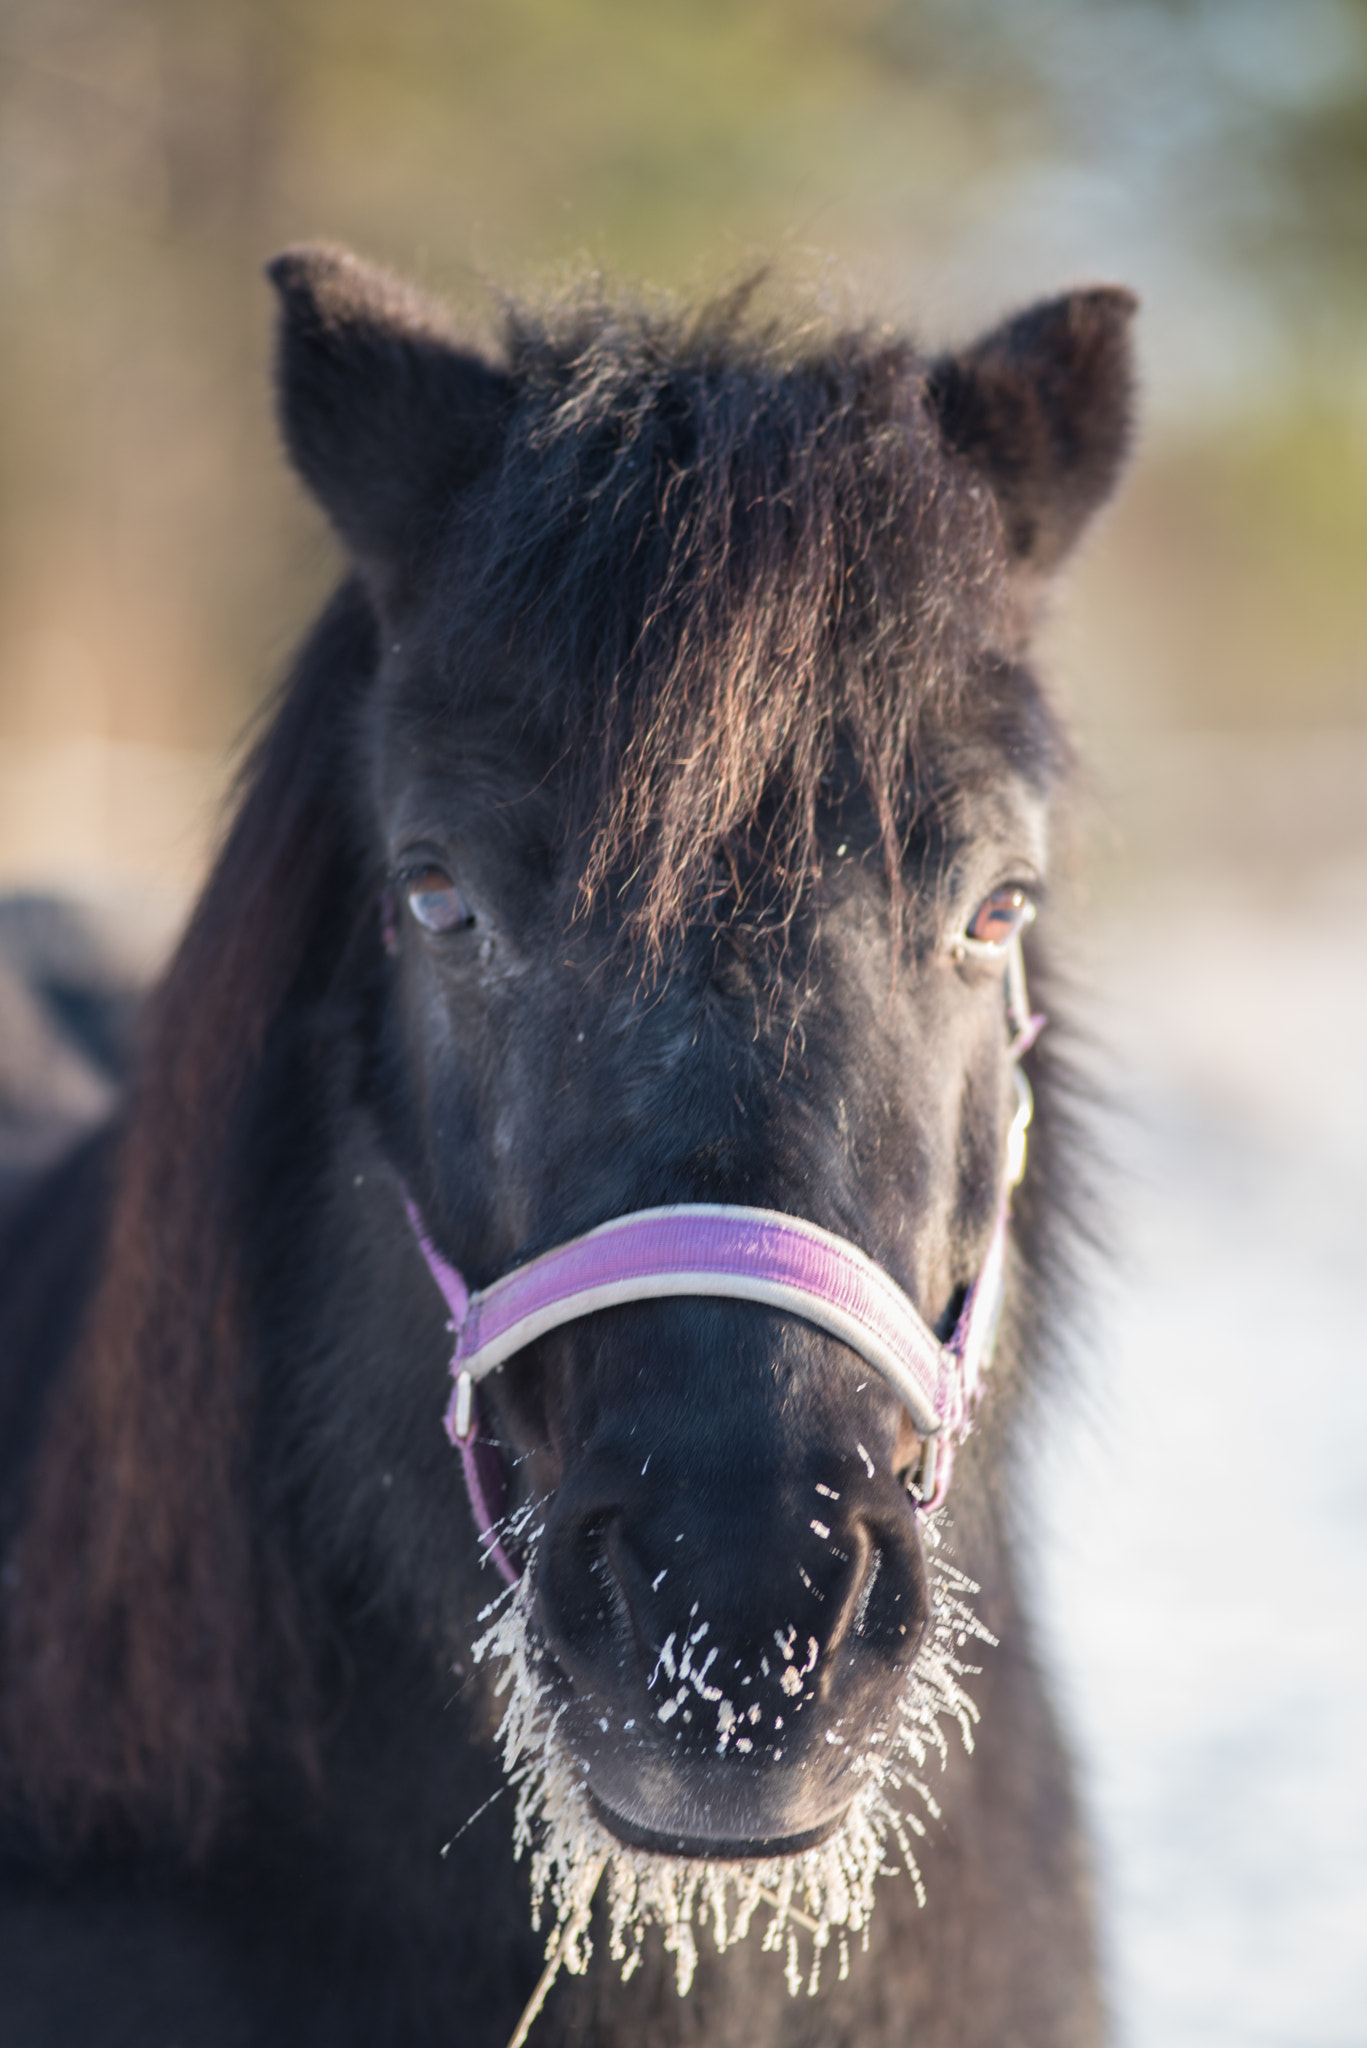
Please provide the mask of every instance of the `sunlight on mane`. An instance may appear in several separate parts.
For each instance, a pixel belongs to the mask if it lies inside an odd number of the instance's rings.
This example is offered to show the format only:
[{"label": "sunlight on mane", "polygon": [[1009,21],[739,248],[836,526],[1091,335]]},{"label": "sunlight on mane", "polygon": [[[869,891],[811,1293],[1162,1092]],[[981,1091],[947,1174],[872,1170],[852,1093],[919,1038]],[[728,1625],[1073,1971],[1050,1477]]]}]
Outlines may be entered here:
[{"label": "sunlight on mane", "polygon": [[762,1949],[782,1955],[789,1992],[815,1994],[833,1931],[838,1936],[839,1976],[848,1974],[850,1935],[867,1940],[877,1877],[897,1873],[884,1859],[891,1838],[922,1904],[926,1895],[910,1837],[925,1835],[924,1821],[905,1804],[911,1797],[937,1819],[939,1810],[922,1774],[933,1753],[944,1766],[949,1750],[944,1722],[955,1721],[970,1752],[978,1712],[959,1681],[975,1671],[959,1655],[969,1641],[995,1642],[965,1602],[979,1588],[940,1555],[941,1517],[925,1520],[931,1613],[926,1639],[888,1717],[853,1769],[863,1781],[839,1830],[817,1848],[751,1863],[672,1857],[629,1847],[610,1834],[591,1810],[580,1769],[559,1738],[557,1710],[528,1627],[532,1570],[482,1611],[489,1628],[474,1646],[474,1658],[501,1664],[495,1690],[508,1701],[498,1735],[506,1776],[517,1792],[513,1840],[517,1857],[530,1853],[533,1926],[548,1922],[547,1971],[585,1972],[592,1952],[590,1921],[593,1900],[606,1871],[609,1951],[627,1980],[641,1963],[647,1928],[657,1924],[674,1962],[678,1995],[688,1994],[698,1964],[697,1928],[709,1926],[719,1951],[743,1941],[763,1912]]}]

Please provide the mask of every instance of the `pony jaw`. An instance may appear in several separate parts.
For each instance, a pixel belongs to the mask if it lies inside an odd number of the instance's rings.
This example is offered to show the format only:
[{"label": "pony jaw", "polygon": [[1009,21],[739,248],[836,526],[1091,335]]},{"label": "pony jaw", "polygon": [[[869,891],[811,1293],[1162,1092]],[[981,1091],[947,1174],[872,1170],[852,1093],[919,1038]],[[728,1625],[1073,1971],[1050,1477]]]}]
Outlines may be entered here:
[{"label": "pony jaw", "polygon": [[849,1768],[857,1786],[843,1813],[808,1834],[765,1843],[685,1841],[684,1854],[673,1846],[679,1838],[626,1824],[633,1841],[610,1827],[586,1782],[586,1767],[572,1755],[559,1730],[563,1702],[528,1628],[536,1531],[524,1580],[497,1597],[480,1615],[489,1625],[472,1649],[476,1661],[500,1664],[494,1692],[508,1699],[498,1736],[506,1777],[516,1789],[514,1852],[530,1859],[533,1927],[548,1924],[547,1955],[573,1974],[583,1974],[592,1955],[591,1908],[606,1875],[607,1950],[627,1980],[641,1964],[648,1928],[657,1926],[674,1961],[677,1991],[686,1996],[697,1970],[699,1926],[709,1926],[719,1952],[737,1944],[762,1920],[761,1949],[782,1955],[789,1993],[818,1990],[825,1952],[835,1936],[841,1977],[848,1972],[850,1936],[867,1943],[877,1876],[897,1872],[887,1859],[892,1849],[923,1904],[925,1889],[912,1841],[927,1834],[921,1811],[938,1820],[939,1808],[923,1774],[932,1757],[948,1761],[948,1724],[956,1725],[969,1752],[978,1713],[960,1681],[975,1670],[956,1653],[969,1641],[995,1642],[965,1602],[978,1588],[940,1555],[942,1516],[924,1521],[931,1611],[924,1642],[882,1725]]}]

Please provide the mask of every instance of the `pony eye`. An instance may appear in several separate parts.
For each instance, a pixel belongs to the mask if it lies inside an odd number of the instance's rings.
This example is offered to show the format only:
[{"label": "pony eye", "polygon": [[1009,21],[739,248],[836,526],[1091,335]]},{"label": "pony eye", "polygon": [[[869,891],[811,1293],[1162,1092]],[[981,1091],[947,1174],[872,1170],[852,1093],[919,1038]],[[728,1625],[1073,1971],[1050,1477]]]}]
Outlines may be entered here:
[{"label": "pony eye", "polygon": [[473,920],[465,902],[449,876],[439,866],[428,865],[411,871],[402,877],[403,893],[409,909],[420,925],[433,933],[445,933],[468,926]]},{"label": "pony eye", "polygon": [[965,938],[971,943],[999,950],[1006,947],[1036,917],[1035,905],[1025,890],[1016,886],[1005,886],[990,893],[979,906],[965,929]]}]

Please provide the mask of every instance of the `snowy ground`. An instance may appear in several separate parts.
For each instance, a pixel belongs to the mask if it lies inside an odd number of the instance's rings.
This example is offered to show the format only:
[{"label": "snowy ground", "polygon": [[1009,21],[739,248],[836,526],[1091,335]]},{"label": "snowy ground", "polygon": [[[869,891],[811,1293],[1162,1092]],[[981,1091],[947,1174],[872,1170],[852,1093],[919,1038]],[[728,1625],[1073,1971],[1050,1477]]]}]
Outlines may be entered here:
[{"label": "snowy ground", "polygon": [[1279,886],[1279,900],[1197,872],[1108,917],[1100,978],[1129,1081],[1119,1230],[1127,1259],[1089,1412],[1074,1417],[1049,1466],[1043,1605],[1093,1812],[1118,2038],[1130,2048],[1360,2048],[1367,2040],[1367,860]]}]

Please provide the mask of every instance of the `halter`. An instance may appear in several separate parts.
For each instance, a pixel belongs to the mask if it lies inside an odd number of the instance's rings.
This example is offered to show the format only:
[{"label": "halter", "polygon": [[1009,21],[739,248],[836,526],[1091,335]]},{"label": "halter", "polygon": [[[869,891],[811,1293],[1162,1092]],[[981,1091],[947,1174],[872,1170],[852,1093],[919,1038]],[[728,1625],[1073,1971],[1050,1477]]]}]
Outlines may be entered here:
[{"label": "halter", "polygon": [[753,1301],[795,1315],[844,1342],[881,1375],[907,1408],[922,1443],[921,1461],[911,1483],[921,1511],[941,1506],[948,1492],[955,1450],[968,1434],[994,1344],[1003,1298],[1011,1194],[1023,1174],[1033,1095],[1019,1064],[1045,1020],[1029,1011],[1019,937],[1008,958],[1007,1008],[1014,1035],[1009,1049],[1017,1104],[1008,1134],[1001,1190],[987,1252],[948,1343],[941,1343],[897,1282],[854,1244],[810,1222],[770,1210],[733,1205],[681,1204],[631,1212],[569,1240],[472,1293],[461,1274],[435,1248],[412,1197],[406,1197],[407,1215],[426,1264],[451,1313],[453,1390],[444,1423],[461,1462],[481,1548],[510,1585],[521,1576],[496,1533],[507,1483],[497,1454],[479,1432],[476,1386],[510,1357],[556,1327],[611,1306],[649,1299],[710,1296]]}]

